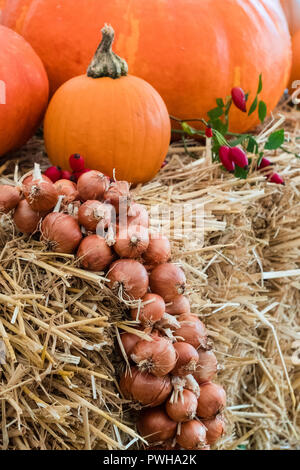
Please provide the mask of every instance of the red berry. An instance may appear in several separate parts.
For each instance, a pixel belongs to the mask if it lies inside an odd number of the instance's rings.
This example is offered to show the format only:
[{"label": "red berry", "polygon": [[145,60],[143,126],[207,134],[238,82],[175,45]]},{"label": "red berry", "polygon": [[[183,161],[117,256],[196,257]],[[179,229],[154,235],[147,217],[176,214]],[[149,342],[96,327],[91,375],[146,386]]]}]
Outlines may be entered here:
[{"label": "red berry", "polygon": [[243,150],[238,147],[232,147],[234,148],[230,148],[229,157],[236,165],[242,168],[246,168],[248,165],[249,164],[248,159],[246,154]]},{"label": "red berry", "polygon": [[45,177],[46,176],[54,183],[60,179],[61,179],[61,168],[57,166],[50,166],[44,173]]},{"label": "red berry", "polygon": [[166,160],[162,163],[161,168],[163,168],[167,165],[167,161]]},{"label": "red berry", "polygon": [[230,158],[230,148],[226,146],[221,146],[219,150],[219,157],[221,162],[226,169],[230,172],[234,172],[235,168],[235,164],[234,163]]},{"label": "red berry", "polygon": [[231,94],[233,102],[237,108],[244,112],[246,112],[247,111],[246,106],[246,97],[245,93],[242,88],[237,87],[235,87],[231,89]]},{"label": "red berry", "polygon": [[72,170],[77,172],[82,170],[85,168],[84,159],[81,155],[76,153],[77,154],[72,154],[69,159],[69,163]]},{"label": "red berry", "polygon": [[267,179],[271,182],[276,184],[280,184],[285,185],[285,183],[283,179],[279,174],[275,173],[272,174],[268,176],[267,175]]},{"label": "red berry", "polygon": [[85,168],[79,171],[75,171],[72,173],[72,177],[74,177],[75,181],[78,181],[79,177],[83,174],[92,170]]},{"label": "red berry", "polygon": [[70,180],[72,175],[71,172],[70,172],[67,170],[63,170],[61,173],[61,179],[63,179]]},{"label": "red berry", "polygon": [[207,125],[209,126],[206,127],[205,134],[207,138],[212,138],[213,136],[213,132],[211,126]]},{"label": "red berry", "polygon": [[271,163],[267,158],[262,158],[261,162],[258,168],[259,170],[263,169],[272,165],[272,161]]}]

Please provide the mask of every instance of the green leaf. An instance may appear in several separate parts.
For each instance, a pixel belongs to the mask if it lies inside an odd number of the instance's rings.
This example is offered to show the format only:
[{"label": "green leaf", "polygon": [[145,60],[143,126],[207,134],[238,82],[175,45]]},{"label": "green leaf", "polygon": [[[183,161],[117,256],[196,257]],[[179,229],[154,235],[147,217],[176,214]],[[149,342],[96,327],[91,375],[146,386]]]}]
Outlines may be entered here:
[{"label": "green leaf", "polygon": [[259,104],[258,112],[261,123],[263,123],[266,117],[267,113],[267,106],[265,102],[264,101],[260,101]]},{"label": "green leaf", "polygon": [[247,169],[241,168],[237,166],[236,165],[234,174],[237,178],[242,179],[247,179],[248,174],[249,170],[250,169]]},{"label": "green leaf", "polygon": [[259,82],[257,91],[257,95],[261,93],[263,87],[262,80],[262,74],[260,74],[259,77]]},{"label": "green leaf", "polygon": [[218,107],[220,108],[224,108],[225,105],[223,99],[221,98],[217,98],[216,101]]},{"label": "green leaf", "polygon": [[261,152],[259,153],[259,157],[257,161],[257,167],[259,167],[263,158],[264,154],[265,153]]},{"label": "green leaf", "polygon": [[223,145],[229,146],[229,144],[226,139],[218,130],[214,130],[214,139],[220,146],[224,146]]},{"label": "green leaf", "polygon": [[183,122],[182,121],[181,126],[183,130],[183,131],[189,135],[193,135],[197,134],[197,130],[193,128],[185,122]]},{"label": "green leaf", "polygon": [[211,110],[207,113],[209,117],[212,121],[217,119],[222,116],[224,112],[223,109],[224,108],[217,107]]},{"label": "green leaf", "polygon": [[269,136],[268,140],[265,145],[265,149],[270,150],[275,150],[279,148],[279,147],[283,145],[285,137],[284,133],[284,129],[279,129],[281,130],[276,131]]},{"label": "green leaf", "polygon": [[249,93],[246,93],[245,96],[246,103],[247,102],[249,97]]},{"label": "green leaf", "polygon": [[253,102],[249,110],[248,115],[249,117],[256,109],[258,104],[258,100],[257,95]]},{"label": "green leaf", "polygon": [[221,119],[217,119],[215,120],[209,122],[209,123],[213,129],[219,131],[222,135],[226,135],[228,131],[228,124],[223,122]]},{"label": "green leaf", "polygon": [[258,149],[259,147],[257,142],[255,138],[251,136],[250,136],[248,141],[247,152],[252,153],[258,153]]}]

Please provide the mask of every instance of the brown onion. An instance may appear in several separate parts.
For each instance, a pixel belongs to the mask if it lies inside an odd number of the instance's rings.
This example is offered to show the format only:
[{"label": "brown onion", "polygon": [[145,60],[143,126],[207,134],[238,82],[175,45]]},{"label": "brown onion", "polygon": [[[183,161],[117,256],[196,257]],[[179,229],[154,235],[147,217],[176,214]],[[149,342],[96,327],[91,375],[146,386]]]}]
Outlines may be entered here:
[{"label": "brown onion", "polygon": [[197,409],[197,398],[194,393],[188,390],[183,390],[183,391],[178,398],[174,403],[170,398],[166,403],[166,411],[169,417],[176,422],[181,423],[189,421],[195,418]]},{"label": "brown onion", "polygon": [[114,206],[117,214],[121,213],[121,220],[123,217],[124,221],[127,214],[128,208],[130,204],[130,184],[126,181],[113,181],[110,185],[104,194],[104,200],[108,202]]},{"label": "brown onion", "polygon": [[23,192],[26,199],[32,210],[39,212],[46,212],[54,208],[58,200],[58,194],[54,185],[51,181],[49,182],[42,176],[39,165],[35,164],[34,172],[32,179],[29,183],[23,184]]},{"label": "brown onion", "polygon": [[113,208],[111,205],[102,203],[96,200],[89,200],[83,203],[79,209],[78,216],[79,224],[85,227],[89,231],[95,232],[97,227],[99,223],[101,223],[101,227],[104,231],[108,227],[111,222],[112,216],[112,212]]},{"label": "brown onion", "polygon": [[206,433],[207,441],[209,445],[213,445],[224,435],[225,431],[225,422],[223,416],[219,414],[214,419],[208,420],[202,420],[202,422],[206,428]]},{"label": "brown onion", "polygon": [[165,312],[165,303],[163,299],[158,294],[147,293],[142,299],[142,304],[140,308],[131,309],[131,316],[133,320],[139,320],[144,327],[152,326],[158,321],[162,318]]},{"label": "brown onion", "polygon": [[172,374],[180,377],[188,375],[194,372],[196,369],[198,361],[198,353],[196,349],[192,345],[185,342],[178,342],[174,344],[174,348],[176,352],[177,356],[177,361],[175,366],[173,370],[172,369]]},{"label": "brown onion", "polygon": [[183,448],[187,450],[200,450],[207,445],[206,438],[206,429],[204,425],[200,422],[196,420],[192,420],[181,424],[180,432],[176,439],[178,444]]},{"label": "brown onion", "polygon": [[137,343],[133,349],[131,357],[138,366],[140,370],[148,372],[156,376],[161,377],[166,375],[174,368],[176,361],[176,352],[170,340],[157,336],[152,336],[153,341],[142,340]]},{"label": "brown onion", "polygon": [[166,263],[170,260],[171,254],[171,248],[170,243],[167,237],[161,234],[152,234],[150,237],[150,242],[147,250],[144,254],[143,257],[147,265],[154,266],[160,264]]},{"label": "brown onion", "polygon": [[82,238],[80,228],[75,219],[69,215],[57,212],[52,212],[46,216],[42,223],[41,230],[42,238],[50,247],[54,251],[60,253],[74,253]]},{"label": "brown onion", "polygon": [[199,385],[193,376],[193,375],[190,374],[186,376],[185,375],[184,380],[185,380],[184,387],[185,388],[191,391],[195,394],[197,398],[200,396],[200,387]]},{"label": "brown onion", "polygon": [[100,172],[95,170],[92,170],[82,174],[79,178],[77,182],[77,189],[79,193],[81,200],[85,201],[90,200],[102,200],[105,192],[109,186],[109,178]]},{"label": "brown onion", "polygon": [[77,256],[80,260],[81,265],[86,269],[92,271],[102,271],[108,267],[112,263],[113,259],[113,254],[111,249],[106,243],[105,239],[97,235],[90,235],[85,238],[81,242],[78,249]]},{"label": "brown onion", "polygon": [[40,221],[42,218],[42,214],[36,212],[31,209],[26,199],[20,201],[14,213],[13,219],[16,226],[19,231],[23,233],[30,234],[34,233],[37,229]]},{"label": "brown onion", "polygon": [[193,373],[193,375],[199,384],[211,381],[217,371],[217,360],[215,354],[210,350],[206,351],[202,350],[198,350],[198,363],[196,369]]},{"label": "brown onion", "polygon": [[207,333],[205,326],[196,316],[188,315],[181,315],[178,319],[180,324],[180,328],[176,330],[176,336],[178,339],[183,340],[188,343],[192,345],[196,349],[200,348],[206,349],[208,340]]},{"label": "brown onion", "polygon": [[114,246],[114,249],[119,256],[123,258],[137,258],[144,253],[147,248],[149,244],[149,238],[148,229],[142,226],[129,225],[127,228],[119,228],[119,229]]},{"label": "brown onion", "polygon": [[141,339],[140,337],[135,334],[126,332],[127,333],[122,333],[120,336],[121,341],[125,351],[126,355],[130,358],[130,356],[134,347]]},{"label": "brown onion", "polygon": [[128,399],[132,399],[137,401],[143,405],[151,407],[154,407],[164,403],[171,393],[172,388],[169,376],[159,377],[143,372],[140,372],[137,367],[131,367],[131,376],[128,371],[124,373],[120,381],[120,388],[124,396]]},{"label": "brown onion", "polygon": [[200,395],[198,399],[197,416],[204,419],[210,419],[214,418],[217,414],[222,412],[226,405],[226,394],[223,388],[219,385],[211,382],[208,382],[200,385]]},{"label": "brown onion", "polygon": [[[29,175],[22,180],[22,185],[25,186],[31,183],[32,183],[33,179],[33,174],[32,174],[30,175]],[[51,179],[44,174],[43,175],[42,173],[41,178],[44,180],[51,183],[52,182]]]},{"label": "brown onion", "polygon": [[140,225],[145,227],[148,228],[149,224],[149,217],[147,209],[143,205],[135,203],[131,203],[128,209],[128,213],[127,224]]},{"label": "brown onion", "polygon": [[114,292],[130,299],[138,299],[143,297],[147,292],[149,282],[147,272],[142,264],[137,261],[130,259],[123,259],[116,261],[112,264],[107,276],[110,281],[109,286]]},{"label": "brown onion", "polygon": [[179,267],[174,264],[170,263],[164,263],[166,264],[161,264],[154,268],[150,275],[150,285],[151,291],[158,294],[167,302],[172,301],[176,296],[184,293],[186,282],[186,278],[184,273]]},{"label": "brown onion", "polygon": [[81,206],[81,202],[76,200],[64,207],[64,212],[68,213],[67,214],[72,216],[76,221],[78,224],[78,215],[79,209]]},{"label": "brown onion", "polygon": [[187,297],[183,296],[184,295],[179,295],[172,300],[171,304],[166,306],[166,312],[171,315],[176,315],[189,314],[190,312],[190,303]]},{"label": "brown onion", "polygon": [[76,184],[69,180],[64,179],[60,179],[54,183],[54,187],[55,187],[58,194],[59,195],[63,195],[64,197],[63,202],[64,204],[68,204],[78,199],[79,199],[79,192],[78,192]]},{"label": "brown onion", "polygon": [[9,212],[17,206],[21,199],[21,193],[19,188],[14,186],[6,185],[0,185],[0,213],[7,213]]},{"label": "brown onion", "polygon": [[148,442],[155,442],[166,441],[174,437],[176,432],[177,423],[171,420],[165,412],[163,408],[159,407],[157,408],[143,411],[139,417],[137,424],[137,429],[141,436],[146,438]]}]

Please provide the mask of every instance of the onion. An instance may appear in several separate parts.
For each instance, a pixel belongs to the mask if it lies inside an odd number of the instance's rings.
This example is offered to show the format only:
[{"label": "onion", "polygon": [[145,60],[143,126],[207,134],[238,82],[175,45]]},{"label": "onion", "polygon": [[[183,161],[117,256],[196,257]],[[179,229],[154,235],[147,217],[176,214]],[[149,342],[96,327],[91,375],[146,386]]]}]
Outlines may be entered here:
[{"label": "onion", "polygon": [[82,225],[89,231],[95,232],[97,227],[100,222],[101,226],[99,224],[99,230],[101,227],[104,231],[109,225],[111,223],[113,207],[111,205],[102,203],[96,200],[89,200],[83,203],[79,209],[78,216],[79,224]]},{"label": "onion", "polygon": [[128,209],[128,215],[127,222],[129,226],[131,224],[136,225],[140,225],[145,227],[148,228],[149,224],[149,217],[147,209],[142,205],[140,204],[135,203],[131,203]]},{"label": "onion", "polygon": [[223,435],[225,432],[225,423],[224,419],[222,415],[217,415],[214,419],[208,420],[203,420],[202,422],[206,428],[207,429],[206,434],[208,444],[211,445],[215,444]]},{"label": "onion", "polygon": [[110,185],[104,194],[104,199],[115,207],[116,213],[121,213],[121,219],[126,217],[128,208],[130,204],[130,186],[128,182],[124,181],[113,181]]},{"label": "onion", "polygon": [[164,263],[168,262],[171,256],[171,248],[170,243],[167,237],[161,234],[152,234],[150,237],[150,242],[147,250],[144,254],[143,257],[147,265],[153,266]]},{"label": "onion", "polygon": [[154,407],[164,403],[171,393],[172,388],[169,376],[161,377],[157,377],[150,374],[139,371],[137,367],[131,367],[131,375],[127,372],[124,373],[120,381],[120,388],[124,396],[128,399],[132,399],[137,401],[143,405],[151,407]]},{"label": "onion", "polygon": [[20,201],[14,213],[13,219],[15,224],[17,228],[20,232],[30,234],[34,233],[37,229],[42,216],[41,214],[32,210],[29,205],[26,199]]},{"label": "onion", "polygon": [[38,164],[35,164],[35,167],[32,179],[30,182],[23,186],[24,195],[26,199],[32,210],[39,212],[45,212],[53,209],[56,204],[58,199],[58,195],[56,189],[54,185],[51,181],[49,182],[43,178]]},{"label": "onion", "polygon": [[54,251],[60,253],[73,253],[79,244],[82,238],[80,228],[75,219],[69,215],[57,212],[52,212],[46,216],[42,223],[41,230],[42,238],[50,247]]},{"label": "onion", "polygon": [[58,194],[58,195],[62,195],[65,196],[63,202],[64,200],[64,204],[67,204],[79,199],[79,193],[77,189],[76,184],[69,180],[65,179],[60,179],[54,183],[54,187],[55,187]]},{"label": "onion", "polygon": [[155,323],[161,319],[164,314],[165,310],[165,303],[163,299],[158,294],[147,293],[142,299],[142,304],[140,308],[131,309],[131,316],[133,320],[140,321],[144,327],[152,327]]},{"label": "onion", "polygon": [[189,314],[190,312],[190,303],[187,297],[186,297],[182,295],[179,295],[173,299],[171,305],[167,305],[166,307],[166,311],[168,314],[175,315]]},{"label": "onion", "polygon": [[183,391],[178,398],[177,401],[172,401],[170,398],[166,403],[166,411],[169,417],[173,420],[180,423],[186,422],[191,420],[195,418],[197,409],[197,398],[194,393],[188,390],[183,390]]},{"label": "onion", "polygon": [[[21,179],[23,187],[24,186],[26,186],[33,182],[33,174],[29,174],[31,175],[26,176],[23,180]],[[51,184],[52,180],[44,174],[42,174],[41,177],[44,181],[49,182],[50,182]],[[33,171],[31,172],[33,173]]]},{"label": "onion", "polygon": [[192,420],[181,424],[180,432],[176,439],[178,444],[183,448],[187,450],[199,450],[206,446],[206,429],[204,425],[200,422],[196,420]]},{"label": "onion", "polygon": [[83,267],[91,271],[102,271],[110,265],[113,260],[113,254],[111,249],[106,243],[105,239],[97,235],[90,235],[83,239],[78,248],[77,257],[80,258],[80,262]]},{"label": "onion", "polygon": [[147,292],[149,282],[147,272],[142,264],[137,261],[130,259],[125,259],[121,260],[117,260],[112,264],[107,276],[110,281],[109,286],[116,294],[121,294],[123,299],[123,293],[127,297],[133,299],[138,299],[143,297]]},{"label": "onion", "polygon": [[0,185],[0,213],[7,213],[9,212],[17,206],[21,199],[21,193],[19,188],[14,186],[6,185]]},{"label": "onion", "polygon": [[68,213],[67,214],[72,216],[76,221],[78,224],[78,215],[79,209],[81,206],[81,202],[76,200],[64,207],[64,212]]},{"label": "onion", "polygon": [[193,373],[193,375],[199,384],[211,381],[217,371],[217,360],[215,354],[210,350],[206,351],[198,350],[198,362],[196,370]]},{"label": "onion", "polygon": [[211,382],[208,382],[200,385],[200,396],[198,399],[197,416],[204,419],[209,419],[214,418],[217,414],[222,412],[226,405],[226,394],[223,388],[219,385]]},{"label": "onion", "polygon": [[197,398],[200,396],[200,387],[199,385],[193,376],[193,375],[190,374],[184,377],[185,382],[184,387],[185,388],[191,391],[195,394]]},{"label": "onion", "polygon": [[122,343],[127,356],[130,357],[131,354],[134,347],[141,339],[140,337],[135,334],[126,332],[120,335],[121,341]]},{"label": "onion", "polygon": [[142,226],[129,225],[128,227],[119,229],[114,246],[114,249],[119,256],[123,258],[138,258],[147,248],[149,244],[149,238],[148,229]]},{"label": "onion", "polygon": [[148,372],[158,377],[166,376],[174,367],[176,362],[176,353],[172,343],[168,339],[157,336],[152,337],[153,341],[141,340],[135,346],[132,352],[131,357],[137,364],[140,370]]},{"label": "onion", "polygon": [[158,408],[147,410],[143,412],[139,417],[137,424],[137,429],[141,436],[146,438],[148,442],[155,442],[166,441],[174,437],[176,432],[177,423],[171,420],[165,412],[163,408],[159,407]]},{"label": "onion", "polygon": [[172,374],[180,377],[188,375],[194,372],[196,368],[198,361],[198,353],[196,349],[190,344],[183,342],[178,342],[173,345],[175,350],[177,354],[177,361],[175,367],[172,371]]},{"label": "onion", "polygon": [[92,200],[102,200],[105,192],[109,186],[109,178],[100,172],[95,170],[92,170],[81,174],[77,182],[77,187],[80,197],[83,201]]},{"label": "onion", "polygon": [[178,319],[180,324],[180,328],[176,330],[176,337],[192,345],[197,350],[200,346],[204,349],[207,348],[207,342],[208,340],[207,335],[207,331],[204,324],[195,316],[189,315],[181,315]]},{"label": "onion", "polygon": [[181,269],[177,266],[171,263],[164,263],[166,264],[161,264],[154,268],[150,275],[150,285],[151,291],[158,294],[167,302],[172,301],[176,296],[184,293],[186,281],[185,275]]}]

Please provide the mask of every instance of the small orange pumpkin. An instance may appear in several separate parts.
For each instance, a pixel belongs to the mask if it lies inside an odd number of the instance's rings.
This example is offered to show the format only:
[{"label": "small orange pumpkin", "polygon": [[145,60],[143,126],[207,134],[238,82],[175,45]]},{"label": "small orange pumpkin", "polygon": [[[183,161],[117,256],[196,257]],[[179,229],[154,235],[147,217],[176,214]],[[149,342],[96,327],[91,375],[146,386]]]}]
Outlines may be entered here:
[{"label": "small orange pumpkin", "polygon": [[[293,59],[291,75],[290,80],[290,92],[293,93],[296,89],[299,90],[300,88],[300,28],[294,35],[292,38],[292,45]],[[300,98],[298,95],[298,99]]]},{"label": "small orange pumpkin", "polygon": [[167,109],[161,97],[150,84],[139,78],[127,74],[128,70],[127,63],[111,51],[114,38],[114,29],[106,24],[102,30],[103,38],[88,69],[87,75],[78,76],[68,81],[56,92],[51,101],[46,115],[44,127],[45,144],[51,163],[67,169],[69,156],[74,153],[83,154],[87,168],[96,169],[112,177],[115,168],[117,180],[125,180],[135,184],[151,180],[159,170],[168,150],[170,138],[170,122]]}]

